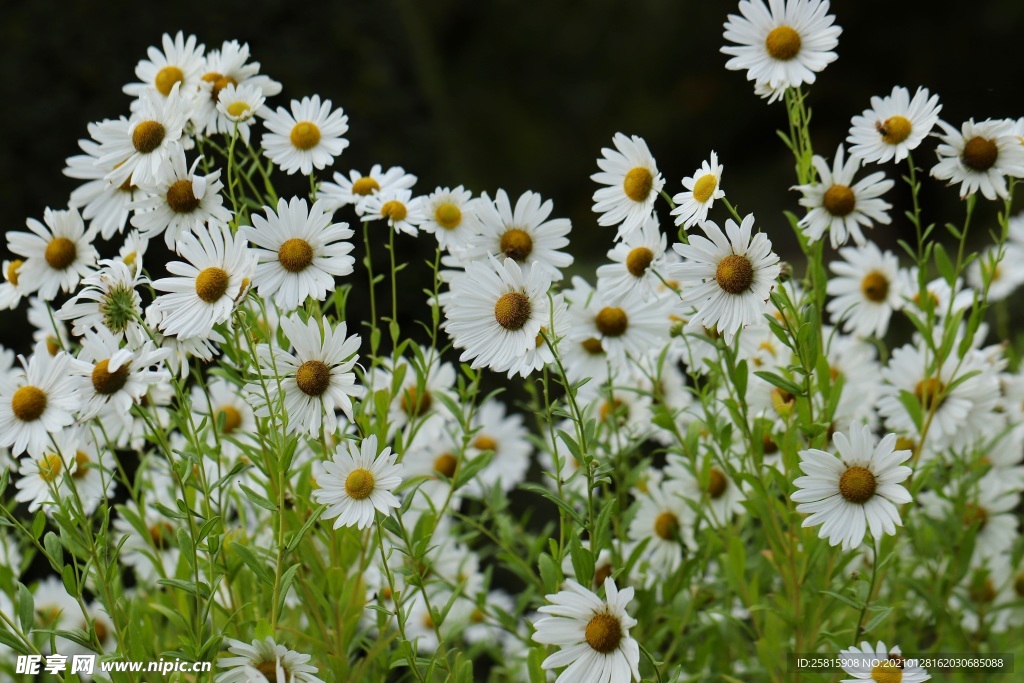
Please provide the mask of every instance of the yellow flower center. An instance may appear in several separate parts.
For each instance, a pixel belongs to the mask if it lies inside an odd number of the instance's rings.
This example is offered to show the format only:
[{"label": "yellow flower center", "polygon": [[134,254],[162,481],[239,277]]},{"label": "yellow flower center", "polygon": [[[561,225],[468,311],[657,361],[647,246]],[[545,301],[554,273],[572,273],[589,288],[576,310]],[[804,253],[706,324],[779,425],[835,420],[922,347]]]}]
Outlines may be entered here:
[{"label": "yellow flower center", "polygon": [[635,167],[628,172],[624,177],[623,186],[624,191],[627,197],[632,200],[638,202],[642,202],[647,200],[653,187],[654,178],[652,174],[647,168],[641,167]]},{"label": "yellow flower center", "polygon": [[435,208],[435,219],[438,225],[447,230],[452,230],[459,226],[462,221],[462,213],[459,207],[452,203],[444,203]]},{"label": "yellow flower center", "polygon": [[646,272],[653,260],[654,256],[653,252],[647,247],[636,247],[629,252],[625,261],[627,269],[631,275],[638,278],[643,276]]},{"label": "yellow flower center", "polygon": [[145,154],[151,153],[159,148],[166,134],[166,130],[162,124],[156,121],[151,120],[147,120],[139,123],[134,129],[132,135],[132,139],[133,145],[138,152]]},{"label": "yellow flower center", "polygon": [[888,144],[895,145],[901,143],[908,138],[912,130],[912,123],[906,118],[899,115],[895,115],[880,123],[876,123],[876,129],[881,135],[884,142]]},{"label": "yellow flower center", "polygon": [[602,355],[604,352],[600,339],[592,337],[581,342],[581,345],[588,354],[593,355]]},{"label": "yellow flower center", "polygon": [[192,181],[183,179],[175,182],[169,186],[166,195],[167,202],[171,209],[177,213],[190,213],[200,206],[200,200],[194,196]]},{"label": "yellow flower center", "polygon": [[524,230],[517,228],[511,228],[502,235],[499,244],[499,251],[507,257],[519,262],[523,261],[532,252],[533,244],[531,236]]},{"label": "yellow flower center", "polygon": [[[258,671],[267,679],[268,683],[279,683],[277,675],[277,660],[264,660],[255,665],[256,670]],[[284,667],[282,662],[282,664],[282,670]]]},{"label": "yellow flower center", "polygon": [[47,244],[44,254],[45,259],[49,266],[55,270],[64,270],[74,262],[77,255],[77,249],[74,242],[64,237],[56,237]]},{"label": "yellow flower center", "polygon": [[389,220],[394,224],[403,221],[407,215],[407,208],[403,203],[396,200],[391,200],[383,204],[380,211],[381,216]]},{"label": "yellow flower center", "polygon": [[781,61],[787,61],[792,59],[800,52],[802,41],[799,32],[788,26],[779,26],[771,31],[766,38],[765,42],[765,46],[768,53],[772,58]]},{"label": "yellow flower center", "polygon": [[293,128],[290,134],[290,141],[295,148],[305,151],[316,147],[320,140],[321,135],[318,127],[313,122],[304,121],[296,124]]},{"label": "yellow flower center", "polygon": [[129,373],[129,363],[127,362],[121,364],[115,371],[111,372],[108,370],[109,364],[109,359],[105,359],[97,362],[91,374],[91,378],[94,389],[98,394],[105,395],[111,395],[122,389],[126,383]]},{"label": "yellow flower center", "polygon": [[297,238],[291,238],[282,243],[278,252],[278,258],[279,262],[283,268],[290,272],[300,272],[306,269],[311,263],[314,256],[314,252],[312,247],[307,241]]},{"label": "yellow flower center", "polygon": [[516,292],[511,292],[503,295],[496,301],[494,312],[495,319],[502,328],[512,331],[520,330],[529,320],[532,308],[529,299],[523,294]]},{"label": "yellow flower center", "polygon": [[606,563],[598,566],[595,570],[594,579],[593,581],[595,586],[602,586],[607,578],[610,577],[614,569],[610,563]]},{"label": "yellow flower center", "polygon": [[946,388],[944,383],[940,379],[932,377],[924,379],[917,384],[914,391],[915,396],[918,398],[925,410],[932,411],[938,410],[941,406],[945,399],[944,394]]},{"label": "yellow flower center", "polygon": [[367,196],[380,189],[379,183],[373,177],[361,177],[352,184],[352,194],[363,196]]},{"label": "yellow flower center", "polygon": [[752,263],[744,256],[730,254],[720,261],[716,270],[715,279],[721,289],[730,294],[737,295],[741,294],[749,289],[754,279],[754,273]]},{"label": "yellow flower center", "polygon": [[973,502],[966,502],[963,519],[964,525],[969,527],[977,524],[979,531],[985,527],[988,521],[989,514],[986,508]]},{"label": "yellow flower center", "polygon": [[76,468],[72,474],[72,478],[78,480],[83,479],[89,472],[91,465],[91,461],[87,453],[80,450],[75,453]]},{"label": "yellow flower center", "polygon": [[901,683],[902,679],[902,670],[896,660],[887,660],[874,666],[871,673],[871,679],[877,683]]},{"label": "yellow flower center", "polygon": [[195,290],[200,299],[207,303],[216,303],[226,292],[229,285],[229,276],[226,271],[218,267],[208,267],[200,272],[196,278]]},{"label": "yellow flower center", "polygon": [[406,389],[401,397],[400,404],[401,410],[411,418],[421,416],[427,413],[432,405],[432,396],[429,390],[425,389],[422,395],[419,395],[416,386],[411,386]]},{"label": "yellow flower center", "polygon": [[224,405],[217,409],[215,413],[215,417],[218,421],[223,414],[223,434],[230,434],[240,427],[242,420],[242,416],[239,410],[230,405]]},{"label": "yellow flower center", "polygon": [[675,540],[678,534],[679,526],[678,518],[671,512],[666,511],[659,514],[655,520],[654,527],[655,534],[660,538],[667,541]]},{"label": "yellow flower center", "polygon": [[375,483],[373,474],[368,470],[364,468],[356,468],[347,477],[345,483],[345,491],[352,499],[361,500],[370,496],[374,489]]},{"label": "yellow flower center", "polygon": [[864,297],[870,301],[876,303],[880,303],[886,301],[889,290],[889,282],[886,276],[882,273],[878,271],[870,271],[863,279],[861,285],[861,290]]},{"label": "yellow flower center", "polygon": [[180,67],[169,65],[162,68],[157,74],[154,80],[154,84],[157,90],[164,96],[168,96],[176,83],[181,83],[184,79],[184,75]]},{"label": "yellow flower center", "polygon": [[998,149],[996,145],[992,140],[976,136],[970,139],[965,145],[960,158],[966,167],[979,172],[983,172],[989,169],[995,164],[998,157]]},{"label": "yellow flower center", "polygon": [[844,499],[854,504],[863,504],[872,498],[875,492],[877,484],[874,474],[865,467],[856,466],[848,468],[841,476],[839,483],[839,492]]},{"label": "yellow flower center", "polygon": [[48,402],[46,393],[37,387],[30,385],[26,385],[17,389],[14,393],[11,404],[15,417],[24,422],[30,422],[39,418],[45,410]]},{"label": "yellow flower center", "polygon": [[693,197],[699,203],[704,204],[712,197],[717,187],[717,179],[715,175],[711,174],[706,174],[695,182],[693,190]]},{"label": "yellow flower center", "polygon": [[252,109],[246,101],[237,100],[230,103],[227,107],[227,112],[230,117],[237,119],[241,118]]},{"label": "yellow flower center", "polygon": [[202,76],[202,80],[213,84],[211,90],[211,97],[214,103],[218,101],[220,92],[229,85],[237,85],[237,81],[230,76],[225,76],[216,72],[209,72]]},{"label": "yellow flower center", "polygon": [[627,314],[620,307],[604,307],[598,313],[595,318],[595,325],[598,331],[605,337],[617,337],[623,335],[628,328],[629,323]]},{"label": "yellow flower center", "polygon": [[603,654],[607,654],[617,649],[623,637],[621,625],[617,617],[607,613],[594,614],[585,629],[585,638],[590,647]]},{"label": "yellow flower center", "polygon": [[310,396],[316,397],[322,395],[328,388],[330,384],[330,368],[324,363],[317,360],[310,360],[303,363],[298,369],[296,373],[296,381],[299,388],[302,392]]},{"label": "yellow flower center", "polygon": [[435,459],[433,466],[433,470],[438,473],[449,479],[453,478],[457,470],[458,459],[453,454],[449,453],[445,453]]},{"label": "yellow flower center", "polygon": [[49,483],[54,481],[60,476],[63,471],[63,463],[60,457],[55,454],[49,454],[37,462],[38,467],[38,471],[40,478]]},{"label": "yellow flower center", "polygon": [[709,498],[716,499],[722,496],[726,490],[728,485],[728,480],[724,474],[717,468],[712,468],[709,472],[709,480],[707,490]]},{"label": "yellow flower center", "polygon": [[174,535],[174,528],[168,521],[163,521],[155,524],[149,528],[150,539],[154,547],[158,550],[162,550],[169,547]]},{"label": "yellow flower center", "polygon": [[16,287],[18,286],[18,271],[23,264],[23,260],[15,259],[9,263],[6,273],[6,280]]},{"label": "yellow flower center", "polygon": [[486,435],[480,434],[475,439],[472,445],[476,448],[483,451],[497,451],[498,445],[494,439]]},{"label": "yellow flower center", "polygon": [[823,202],[823,206],[831,215],[841,217],[849,214],[854,210],[856,203],[855,195],[850,187],[843,185],[833,185],[824,193]]}]

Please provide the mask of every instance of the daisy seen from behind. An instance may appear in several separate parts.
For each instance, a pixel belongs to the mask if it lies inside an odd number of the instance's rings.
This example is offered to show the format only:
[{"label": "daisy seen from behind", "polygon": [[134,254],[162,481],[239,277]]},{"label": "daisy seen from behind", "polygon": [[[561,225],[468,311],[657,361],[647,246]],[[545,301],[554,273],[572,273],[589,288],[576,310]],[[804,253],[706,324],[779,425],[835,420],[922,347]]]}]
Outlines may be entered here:
[{"label": "daisy seen from behind", "polygon": [[791,497],[797,504],[797,511],[811,514],[803,521],[802,527],[822,525],[818,537],[828,539],[831,546],[842,545],[842,550],[851,550],[860,546],[867,531],[878,541],[885,534],[893,535],[902,523],[897,506],[910,502],[913,496],[900,484],[910,476],[911,468],[900,464],[911,457],[911,450],[895,450],[897,436],[890,433],[878,442],[867,425],[854,425],[848,435],[839,431],[832,438],[839,457],[818,449],[802,450],[800,466],[805,475],[793,481],[798,490]]},{"label": "daisy seen from behind", "polygon": [[603,186],[593,194],[593,211],[599,214],[598,223],[603,226],[618,225],[617,240],[641,227],[644,221],[652,212],[655,199],[664,187],[664,180],[659,172],[654,158],[643,139],[635,135],[628,137],[622,133],[616,133],[612,140],[616,149],[601,148],[603,158],[596,160],[601,171],[590,178]]},{"label": "daisy seen from behind", "polygon": [[701,167],[694,172],[693,176],[684,178],[682,182],[685,191],[677,194],[672,198],[676,206],[671,213],[675,217],[675,225],[687,228],[707,219],[707,215],[715,200],[723,198],[725,194],[720,185],[724,166],[718,163],[718,156],[713,150],[708,161],[703,161]]},{"label": "daisy seen from behind", "polygon": [[942,107],[938,101],[938,95],[929,96],[929,90],[919,87],[912,99],[905,87],[895,86],[890,95],[883,97],[873,96],[870,101],[871,107],[858,116],[853,117],[847,142],[850,146],[850,156],[864,161],[883,163],[893,160],[897,163],[908,157],[910,151],[918,147],[935,126]]},{"label": "daisy seen from behind", "polygon": [[263,153],[289,175],[299,171],[304,175],[311,175],[314,169],[320,170],[334,163],[334,158],[340,155],[350,142],[342,136],[348,131],[348,118],[341,109],[333,110],[331,100],[321,101],[319,95],[291,101],[290,111],[278,106],[276,113],[268,110],[261,111],[267,131],[262,138]]},{"label": "daisy seen from behind", "polygon": [[328,506],[322,517],[326,519],[336,518],[333,527],[354,526],[361,530],[372,525],[377,511],[387,515],[401,504],[392,492],[402,483],[402,465],[396,463],[397,454],[392,453],[390,447],[386,447],[378,454],[377,436],[371,434],[356,445],[352,440],[338,445],[332,458],[321,463],[325,474],[317,479],[318,488],[313,491],[315,501]]},{"label": "daisy seen from behind", "polygon": [[542,664],[543,669],[566,667],[557,678],[557,683],[626,683],[633,680],[639,681],[639,643],[629,635],[629,630],[638,622],[627,613],[626,607],[633,598],[634,590],[631,586],[618,591],[614,579],[607,577],[604,583],[606,600],[602,600],[594,593],[572,580],[565,581],[565,590],[545,596],[549,603],[539,608],[539,612],[549,615],[537,621],[532,639],[540,644],[560,646],[561,650],[547,657]]},{"label": "daisy seen from behind", "polygon": [[317,668],[307,663],[312,659],[310,655],[297,652],[277,643],[270,635],[263,640],[253,640],[251,644],[233,639],[227,639],[228,650],[233,656],[220,659],[217,666],[230,669],[217,675],[216,683],[324,683],[316,676]]},{"label": "daisy seen from behind", "polygon": [[27,220],[27,226],[31,232],[11,232],[7,235],[9,250],[25,258],[15,271],[19,291],[24,295],[37,292],[42,299],[49,301],[55,298],[58,291],[69,292],[74,291],[82,278],[89,275],[98,258],[98,253],[92,243],[96,236],[96,227],[87,229],[77,209],[55,210],[47,208],[44,212],[43,223],[31,218]]},{"label": "daisy seen from behind", "polygon": [[1006,199],[1008,195],[1006,176],[1024,177],[1024,146],[1014,130],[1014,121],[1006,119],[976,122],[972,119],[963,123],[960,131],[940,119],[939,124],[943,131],[939,136],[941,141],[936,151],[939,161],[931,170],[931,175],[940,180],[948,180],[950,184],[960,183],[960,196],[965,197],[980,191],[986,199],[993,200],[997,198]]}]

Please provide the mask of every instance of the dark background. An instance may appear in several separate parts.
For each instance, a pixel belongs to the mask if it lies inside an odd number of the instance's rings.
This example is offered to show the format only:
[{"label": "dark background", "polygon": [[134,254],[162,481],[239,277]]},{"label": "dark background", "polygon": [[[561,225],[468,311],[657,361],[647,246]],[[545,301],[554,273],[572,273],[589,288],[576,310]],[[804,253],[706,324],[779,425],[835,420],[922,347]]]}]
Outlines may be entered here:
[{"label": "dark background", "polygon": [[[211,50],[229,38],[248,43],[262,70],[285,86],[272,105],[318,92],[350,115],[350,145],[332,170],[368,169],[371,164],[400,165],[420,178],[416,191],[428,194],[436,185],[464,185],[476,193],[504,188],[514,197],[530,188],[555,201],[554,215],[573,219],[572,246],[579,271],[589,275],[611,245],[614,229],[597,227],[591,208],[597,157],[617,130],[645,137],[673,195],[713,148],[724,165],[723,188],[742,213],[753,212],[785,258],[794,245],[781,210],[798,208],[790,155],[774,133],[786,125],[784,104],[760,101],[742,72],[726,71],[721,25],[739,3],[674,0],[603,0],[534,3],[520,0],[393,0],[321,3],[188,0],[160,3],[37,0],[5,4],[0,22],[0,44],[7,98],[0,110],[0,217],[5,230],[23,230],[26,217],[41,218],[44,207],[63,208],[76,182],[63,176],[64,158],[77,153],[88,122],[128,114],[129,98],[121,93],[122,84],[135,81],[134,66],[166,31],[193,33]],[[887,95],[894,85],[924,86],[940,95],[943,118],[958,126],[964,119],[1024,116],[1020,71],[1024,2],[999,0],[946,5],[924,0],[835,2],[831,10],[843,31],[837,51],[840,58],[821,73],[810,94],[816,150],[829,158],[847,134],[851,117],[868,107],[870,95]],[[957,191],[932,181],[923,192],[927,220],[942,222],[963,220]],[[904,185],[900,185],[886,198],[895,205],[892,228],[877,228],[871,236],[889,249],[909,228],[901,214],[908,204]],[[19,315],[0,311],[0,343],[22,349]],[[433,253],[433,239],[399,237],[401,256],[418,260]],[[915,157],[926,171],[935,161],[932,140]],[[985,202],[978,226],[993,227],[994,207]],[[717,206],[711,216],[721,223],[725,211]],[[154,278],[165,273],[150,259]]]}]

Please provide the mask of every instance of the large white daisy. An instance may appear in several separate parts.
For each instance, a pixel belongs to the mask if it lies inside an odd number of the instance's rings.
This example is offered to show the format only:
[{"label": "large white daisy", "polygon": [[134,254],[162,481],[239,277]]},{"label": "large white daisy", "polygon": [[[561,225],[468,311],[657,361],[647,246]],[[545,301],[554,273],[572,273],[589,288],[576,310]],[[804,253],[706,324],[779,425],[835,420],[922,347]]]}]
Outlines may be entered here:
[{"label": "large white daisy", "polygon": [[80,406],[78,413],[80,420],[88,420],[107,408],[121,415],[129,414],[132,406],[140,402],[151,385],[169,381],[170,376],[167,370],[162,368],[162,361],[171,354],[169,349],[157,349],[151,341],[147,341],[137,349],[123,348],[118,344],[120,339],[104,326],[85,331],[77,363],[73,364],[71,371],[78,382]]},{"label": "large white daisy", "polygon": [[658,170],[655,161],[643,139],[634,135],[630,137],[617,132],[612,139],[616,149],[605,148],[601,150],[603,158],[596,160],[601,171],[591,176],[592,180],[606,186],[596,191],[593,197],[594,202],[593,211],[599,214],[598,223],[603,226],[619,225],[616,239],[621,239],[626,235],[641,227],[643,223],[652,212],[655,199],[664,187],[664,180]]},{"label": "large white daisy", "polygon": [[869,681],[891,683],[922,683],[932,678],[925,670],[914,662],[908,662],[902,656],[899,646],[887,648],[884,642],[878,641],[874,648],[865,640],[860,645],[841,650],[839,655],[842,667],[846,674],[854,678],[844,678],[842,683],[860,683],[860,681]]},{"label": "large white daisy", "polygon": [[122,261],[105,259],[100,262],[101,268],[81,281],[83,286],[76,295],[67,301],[54,315],[58,319],[72,322],[72,333],[77,336],[83,335],[88,329],[101,326],[113,333],[120,339],[130,330],[136,338],[144,338],[145,332],[139,321],[142,313],[141,298],[135,287],[147,282]]},{"label": "large white daisy", "polygon": [[476,202],[472,197],[472,193],[460,185],[454,189],[439,187],[427,197],[424,208],[425,217],[419,227],[422,231],[432,234],[437,238],[440,248],[450,252],[456,252],[467,247],[470,239],[479,231],[476,215]]},{"label": "large white daisy", "polygon": [[377,512],[387,515],[401,504],[392,492],[402,481],[402,465],[394,463],[398,455],[392,453],[390,447],[386,447],[378,454],[377,435],[369,435],[357,445],[351,440],[337,446],[332,459],[322,462],[324,475],[317,479],[318,488],[313,491],[315,501],[328,506],[322,517],[326,519],[335,518],[334,529],[351,525],[363,530],[372,524]]},{"label": "large white daisy", "polygon": [[940,119],[939,124],[943,131],[939,136],[941,142],[936,151],[939,161],[931,170],[931,176],[941,180],[948,180],[950,184],[961,183],[960,196],[965,197],[979,191],[986,199],[1007,198],[1006,176],[1024,177],[1024,146],[1014,130],[1014,121],[1006,119],[998,120],[987,120],[976,123],[971,118],[958,130]]},{"label": "large white daisy", "polygon": [[27,220],[27,226],[31,232],[11,232],[7,233],[8,245],[11,251],[26,258],[17,270],[18,287],[22,294],[37,292],[42,299],[49,301],[55,298],[59,291],[70,292],[76,289],[82,277],[88,275],[98,259],[98,254],[92,243],[96,234],[96,227],[91,227],[87,230],[77,209],[58,211],[47,208],[44,212],[44,225],[31,218]]},{"label": "large white daisy", "polygon": [[919,87],[911,100],[907,88],[896,86],[890,95],[883,98],[875,96],[871,98],[871,107],[858,116],[854,116],[847,141],[850,145],[850,155],[866,162],[885,163],[892,159],[898,163],[908,156],[909,152],[918,147],[935,125],[942,107],[938,102],[938,95],[929,96],[929,90]]},{"label": "large white daisy", "polygon": [[265,120],[265,125],[269,132],[265,133],[262,139],[263,153],[289,175],[299,171],[304,175],[312,175],[314,168],[319,171],[331,164],[350,143],[343,136],[348,130],[348,118],[340,108],[332,111],[332,102],[328,100],[321,101],[318,95],[300,100],[291,100],[290,112],[279,106],[275,113],[267,110],[261,113]]}]

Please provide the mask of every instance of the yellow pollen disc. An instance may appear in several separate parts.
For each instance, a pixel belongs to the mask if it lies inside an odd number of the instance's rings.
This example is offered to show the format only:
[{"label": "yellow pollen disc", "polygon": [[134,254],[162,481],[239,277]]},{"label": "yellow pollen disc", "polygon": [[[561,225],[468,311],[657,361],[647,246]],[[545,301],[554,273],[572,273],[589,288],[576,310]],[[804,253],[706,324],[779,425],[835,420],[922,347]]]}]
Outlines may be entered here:
[{"label": "yellow pollen disc", "polygon": [[200,272],[196,278],[195,290],[200,299],[207,303],[216,303],[226,292],[229,285],[229,274],[224,270],[217,267],[208,267]]},{"label": "yellow pollen disc", "polygon": [[227,106],[227,111],[228,115],[236,119],[242,118],[247,112],[251,111],[249,104],[243,101],[237,100]]},{"label": "yellow pollen disc", "polygon": [[628,416],[628,406],[618,399],[610,401],[603,401],[599,410],[599,416],[602,422],[608,422],[609,417],[619,417],[618,424],[623,424]]},{"label": "yellow pollen disc", "polygon": [[638,278],[643,276],[646,272],[654,258],[653,252],[648,247],[636,247],[629,252],[625,261],[627,269],[631,275]]},{"label": "yellow pollen disc", "polygon": [[507,257],[519,262],[523,261],[527,257],[532,253],[533,243],[531,236],[524,230],[517,228],[510,228],[501,236],[499,246],[499,251]]},{"label": "yellow pollen disc", "polygon": [[77,249],[75,243],[69,239],[62,237],[56,237],[47,244],[44,254],[45,259],[49,266],[55,270],[64,270],[74,262],[77,255]]},{"label": "yellow pollen disc", "polygon": [[904,436],[898,436],[894,449],[897,450],[914,450],[916,446],[915,442],[911,439]]},{"label": "yellow pollen disc", "polygon": [[213,84],[211,90],[211,98],[213,102],[217,102],[220,92],[229,85],[237,85],[237,81],[230,76],[225,76],[216,72],[210,72],[202,76],[202,80]]},{"label": "yellow pollen disc", "polygon": [[[256,670],[260,672],[265,677],[269,683],[279,683],[277,673],[277,660],[265,660],[255,665]],[[283,661],[282,663],[282,671],[284,668]]]},{"label": "yellow pollen disc", "polygon": [[721,289],[730,294],[738,295],[748,291],[754,280],[754,272],[751,262],[744,256],[730,254],[720,261],[716,269],[715,279]]},{"label": "yellow pollen disc", "polygon": [[242,416],[239,410],[230,405],[224,405],[217,409],[215,413],[215,418],[219,420],[221,415],[223,415],[223,434],[230,434],[240,427],[242,420]]},{"label": "yellow pollen disc", "polygon": [[629,321],[626,313],[620,307],[605,307],[600,310],[595,318],[595,325],[598,331],[605,337],[618,337],[625,333],[628,328]]},{"label": "yellow pollen disc", "polygon": [[871,673],[871,679],[877,683],[901,683],[902,679],[902,671],[899,665],[893,660],[887,660],[874,666]]},{"label": "yellow pollen disc", "polygon": [[435,459],[433,466],[433,470],[438,473],[449,479],[453,478],[457,470],[458,459],[450,453],[445,453]]},{"label": "yellow pollen disc", "polygon": [[654,180],[652,173],[647,168],[641,167],[635,167],[628,172],[624,177],[623,186],[624,191],[627,197],[636,202],[643,202],[649,199]]},{"label": "yellow pollen disc", "polygon": [[373,474],[368,470],[364,468],[356,468],[347,477],[345,483],[345,491],[352,499],[361,500],[370,496],[374,489],[375,483]]},{"label": "yellow pollen disc", "polygon": [[603,564],[596,568],[593,581],[595,586],[602,586],[607,578],[611,576],[613,569],[612,564]]},{"label": "yellow pollen disc", "polygon": [[76,468],[72,474],[72,479],[83,479],[88,473],[91,466],[91,461],[88,455],[82,451],[77,451],[75,455]]},{"label": "yellow pollen disc", "polygon": [[47,350],[50,356],[56,356],[62,349],[60,342],[57,338],[51,335],[46,338],[45,342]]},{"label": "yellow pollen disc", "polygon": [[319,128],[313,122],[304,121],[296,124],[293,128],[290,134],[290,139],[293,146],[298,149],[303,151],[311,149],[317,146],[321,137]]},{"label": "yellow pollen disc", "polygon": [[98,394],[105,395],[111,395],[122,389],[126,383],[129,372],[129,363],[123,363],[113,372],[108,371],[109,363],[109,359],[105,359],[96,363],[91,375],[92,382],[94,389]]},{"label": "yellow pollen disc", "polygon": [[989,516],[987,509],[982,506],[972,502],[965,503],[965,510],[963,518],[964,525],[969,526],[978,525],[979,530],[986,526]]},{"label": "yellow pollen disc", "polygon": [[314,252],[312,247],[307,241],[297,238],[292,238],[285,241],[280,247],[278,253],[278,258],[279,262],[283,268],[290,272],[300,272],[306,269],[311,263],[314,256]]},{"label": "yellow pollen disc", "polygon": [[10,262],[5,274],[7,281],[16,287],[18,284],[18,271],[23,264],[23,260],[17,259]]},{"label": "yellow pollen disc", "polygon": [[581,342],[581,344],[586,352],[592,355],[602,355],[604,352],[600,339],[591,337]]},{"label": "yellow pollen disc", "polygon": [[486,619],[486,615],[479,609],[475,609],[472,614],[470,618],[473,623],[483,623]]},{"label": "yellow pollen disc", "polygon": [[497,451],[498,445],[494,439],[486,435],[481,434],[476,437],[472,444],[476,449],[483,450]]},{"label": "yellow pollen disc", "polygon": [[34,386],[27,385],[19,388],[14,392],[11,403],[13,413],[20,421],[30,422],[39,418],[45,410],[48,402],[46,393]]},{"label": "yellow pollen disc", "polygon": [[930,411],[935,411],[941,406],[945,399],[943,395],[946,388],[944,383],[937,378],[932,377],[924,379],[917,384],[915,388],[914,393],[921,403],[924,409]]},{"label": "yellow pollen disc", "polygon": [[40,478],[47,482],[53,482],[60,476],[63,471],[63,463],[60,457],[54,453],[47,455],[37,463]]},{"label": "yellow pollen disc", "polygon": [[176,66],[169,65],[162,68],[157,74],[154,81],[155,88],[164,96],[168,96],[176,83],[181,83],[184,79],[184,75],[181,69]]},{"label": "yellow pollen disc", "polygon": [[407,213],[407,208],[403,203],[396,200],[391,200],[383,204],[380,211],[381,216],[389,220],[394,224],[405,220]]},{"label": "yellow pollen disc", "polygon": [[424,390],[422,396],[419,395],[416,386],[411,386],[404,391],[400,400],[400,409],[410,417],[419,417],[427,413],[430,409],[432,405],[432,396],[429,390]]},{"label": "yellow pollen disc", "polygon": [[863,279],[861,285],[861,290],[864,297],[870,301],[876,303],[884,302],[887,298],[889,290],[889,282],[886,276],[882,273],[878,271],[870,271]]},{"label": "yellow pollen disc", "polygon": [[723,495],[728,485],[728,480],[724,474],[717,468],[712,468],[709,473],[709,481],[707,491],[709,498],[716,499]]},{"label": "yellow pollen disc", "polygon": [[717,187],[717,179],[715,175],[711,174],[706,174],[695,182],[693,190],[693,197],[699,203],[704,204],[712,197]]},{"label": "yellow pollen disc", "polygon": [[678,534],[679,524],[678,519],[672,512],[663,512],[655,519],[654,528],[655,534],[660,538],[667,541],[675,540]]},{"label": "yellow pollen disc", "polygon": [[157,121],[147,120],[139,123],[134,129],[132,135],[132,139],[133,145],[138,152],[145,154],[151,153],[160,147],[166,133],[164,126]]},{"label": "yellow pollen disc", "polygon": [[379,183],[373,177],[361,177],[352,184],[352,194],[363,196],[367,196],[380,189]]},{"label": "yellow pollen disc", "polygon": [[961,159],[965,166],[980,173],[989,170],[996,163],[999,151],[996,145],[992,140],[976,136],[967,141],[961,154]]},{"label": "yellow pollen disc", "polygon": [[194,196],[192,181],[183,179],[175,182],[169,186],[166,195],[167,202],[171,209],[177,213],[191,213],[200,206],[200,200]]},{"label": "yellow pollen disc", "polygon": [[149,527],[150,538],[154,547],[159,550],[163,550],[169,546],[174,534],[174,528],[169,522],[163,521]]},{"label": "yellow pollen disc", "polygon": [[899,115],[895,115],[885,120],[884,122],[876,123],[876,131],[881,134],[883,141],[888,144],[896,145],[906,140],[909,136],[912,130],[912,123],[906,118]]},{"label": "yellow pollen disc", "polygon": [[771,57],[777,60],[786,61],[793,59],[800,51],[802,43],[800,35],[797,31],[788,26],[779,26],[771,31],[766,38],[765,43],[766,50]]},{"label": "yellow pollen disc", "polygon": [[839,492],[845,500],[857,504],[863,504],[872,498],[875,492],[877,484],[874,474],[866,468],[859,466],[849,467],[841,476],[839,483]]},{"label": "yellow pollen disc", "polygon": [[823,200],[823,206],[831,215],[841,217],[850,214],[854,209],[856,205],[856,198],[851,188],[844,185],[833,185],[824,193]]},{"label": "yellow pollen disc", "polygon": [[303,363],[298,369],[296,373],[296,381],[300,390],[307,395],[316,397],[322,395],[328,388],[330,384],[330,370],[326,364],[317,360],[311,360]]},{"label": "yellow pollen disc", "polygon": [[529,320],[532,308],[529,299],[523,294],[516,292],[510,292],[501,296],[495,304],[494,315],[495,319],[502,328],[512,331],[520,330]]},{"label": "yellow pollen disc", "polygon": [[450,203],[445,203],[438,206],[435,210],[435,220],[441,227],[447,230],[452,230],[459,226],[462,221],[462,213],[457,205]]},{"label": "yellow pollen disc", "polygon": [[623,637],[621,625],[617,617],[607,613],[600,613],[593,616],[585,628],[585,639],[591,648],[603,654],[607,654],[617,649]]}]

